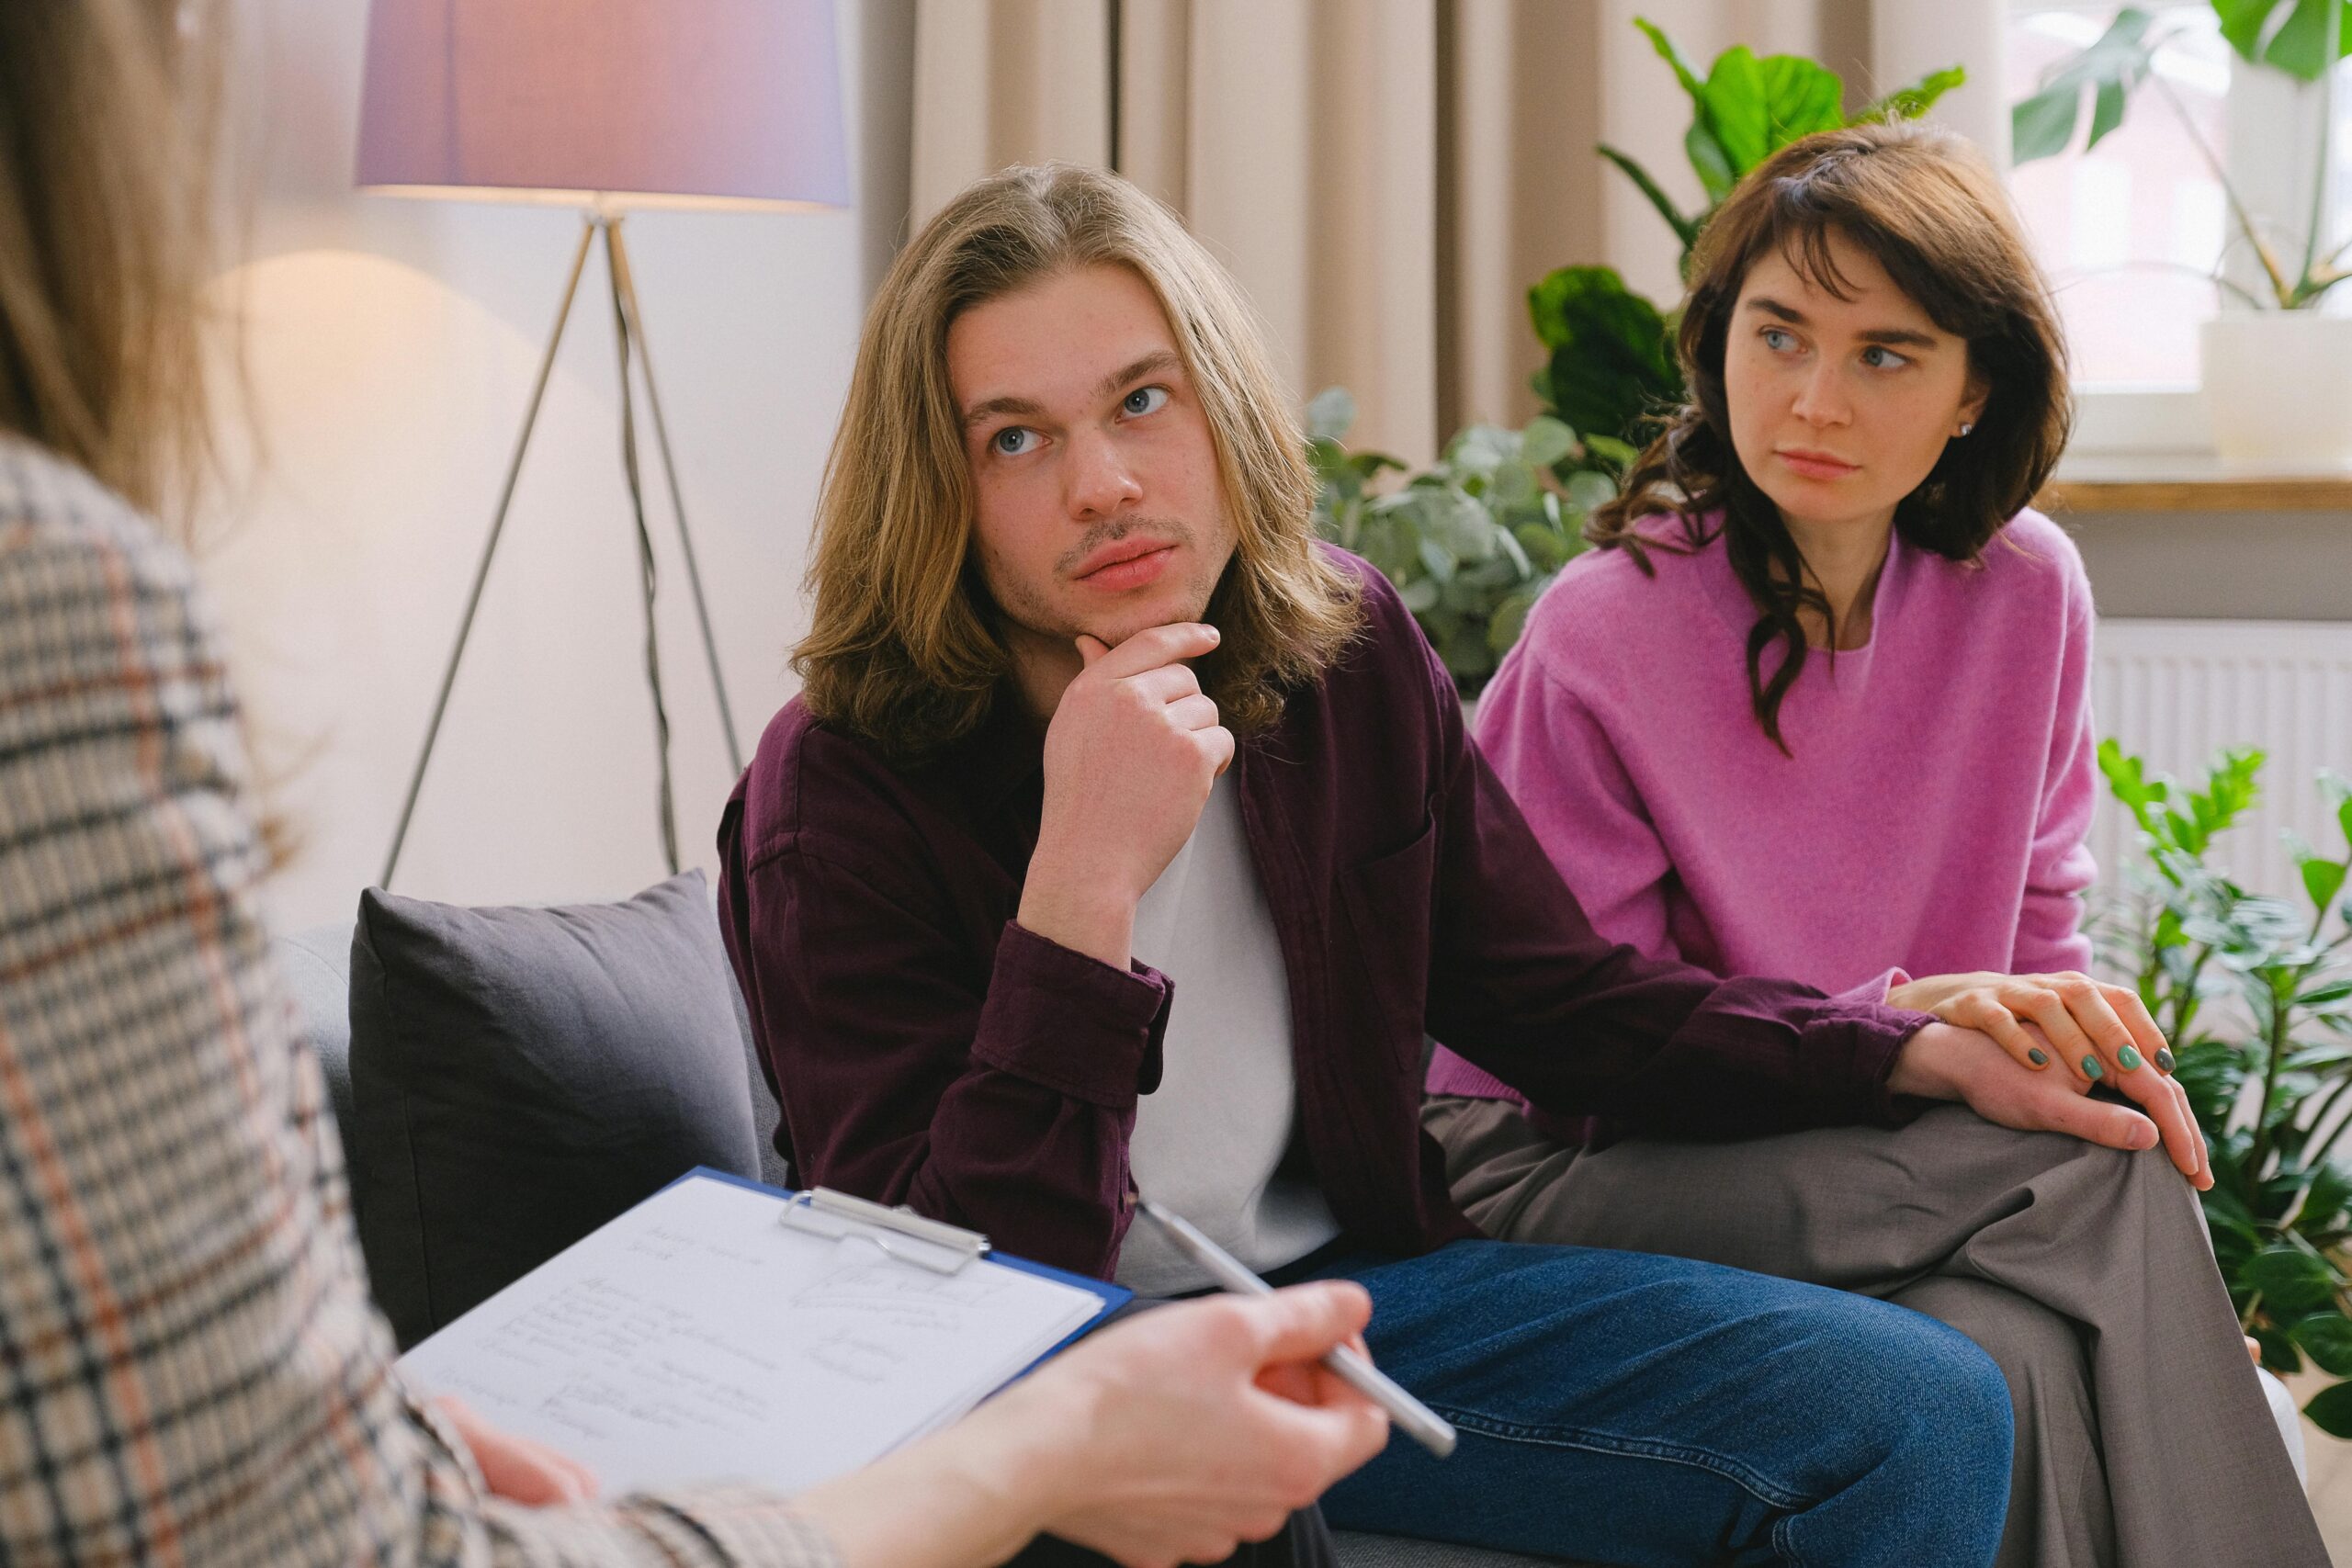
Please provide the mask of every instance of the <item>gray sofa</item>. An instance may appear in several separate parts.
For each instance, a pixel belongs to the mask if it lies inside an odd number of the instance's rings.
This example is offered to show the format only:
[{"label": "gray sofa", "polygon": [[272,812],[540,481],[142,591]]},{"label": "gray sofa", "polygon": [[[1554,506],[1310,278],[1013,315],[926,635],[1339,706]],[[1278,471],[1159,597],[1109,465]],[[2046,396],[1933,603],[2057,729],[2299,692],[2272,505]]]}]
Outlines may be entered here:
[{"label": "gray sofa", "polygon": [[[301,1010],[311,1041],[322,1065],[339,1127],[354,1127],[349,1009],[352,926],[345,923],[314,928],[277,939],[274,945],[278,964]],[[1340,1532],[1339,1540],[1344,1568],[1522,1568],[1556,1562],[1445,1543],[1354,1532]],[[774,1150],[772,1135],[779,1114],[752,1052],[748,1021],[744,1021],[745,1064],[758,1130],[763,1179],[786,1186],[787,1173]],[[345,1139],[346,1158],[355,1162],[355,1203],[367,1184],[356,1166],[358,1156],[350,1138]]]}]

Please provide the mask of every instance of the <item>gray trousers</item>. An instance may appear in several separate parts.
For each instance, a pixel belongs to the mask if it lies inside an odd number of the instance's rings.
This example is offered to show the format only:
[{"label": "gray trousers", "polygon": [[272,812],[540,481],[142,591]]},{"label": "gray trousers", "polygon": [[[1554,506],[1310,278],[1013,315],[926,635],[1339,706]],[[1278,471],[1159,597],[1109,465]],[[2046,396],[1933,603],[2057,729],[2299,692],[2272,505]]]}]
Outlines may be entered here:
[{"label": "gray trousers", "polygon": [[2255,1372],[2210,1249],[2195,1194],[2159,1150],[2123,1154],[2066,1136],[1999,1128],[1961,1106],[1938,1107],[1904,1130],[1837,1127],[1716,1145],[1634,1139],[1591,1153],[1549,1140],[1509,1103],[1440,1097],[1428,1100],[1422,1120],[1445,1150],[1452,1195],[1488,1235],[1502,1240],[1616,1248],[1686,1257],[1864,1293],[1913,1308],[1969,1334],[2002,1368],[2013,1394],[2017,1438],[2011,1506],[1998,1568],[2326,1568],[2329,1560]]}]

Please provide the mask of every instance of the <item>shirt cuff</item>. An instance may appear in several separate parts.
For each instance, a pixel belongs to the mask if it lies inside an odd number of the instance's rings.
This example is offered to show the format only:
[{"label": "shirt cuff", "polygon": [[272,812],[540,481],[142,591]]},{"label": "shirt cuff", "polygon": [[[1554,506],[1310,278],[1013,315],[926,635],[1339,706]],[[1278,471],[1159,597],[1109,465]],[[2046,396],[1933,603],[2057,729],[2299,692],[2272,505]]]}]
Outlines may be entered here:
[{"label": "shirt cuff", "polygon": [[1008,921],[996,950],[994,971],[976,1032],[972,1055],[985,1065],[1116,1112],[1131,1111],[1139,1097],[1157,1089],[1161,1074],[1161,1046],[1172,1003],[1173,981],[1141,963],[1119,970]]},{"label": "shirt cuff", "polygon": [[1904,1047],[1921,1028],[1936,1021],[1930,1014],[1887,1007],[1849,993],[1828,998],[1804,1027],[1805,1041],[1799,1058],[1809,1062],[1842,1064],[1842,1086],[1821,1085],[1853,1121],[1892,1127],[1905,1125],[1924,1111],[1929,1101],[1893,1092],[1888,1083]]},{"label": "shirt cuff", "polygon": [[1894,987],[1910,983],[1914,977],[1901,966],[1894,966],[1852,988],[1833,995],[1832,1001],[1884,1006],[1889,994]]}]

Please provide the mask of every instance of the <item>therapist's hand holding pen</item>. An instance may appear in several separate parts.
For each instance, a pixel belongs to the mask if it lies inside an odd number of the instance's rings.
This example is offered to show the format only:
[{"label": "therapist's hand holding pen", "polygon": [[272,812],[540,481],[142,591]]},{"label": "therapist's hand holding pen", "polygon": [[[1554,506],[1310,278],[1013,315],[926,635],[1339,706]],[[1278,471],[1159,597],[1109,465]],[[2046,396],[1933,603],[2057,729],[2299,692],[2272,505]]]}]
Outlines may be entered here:
[{"label": "therapist's hand holding pen", "polygon": [[1384,1448],[1388,1421],[1378,1406],[1317,1363],[1370,1321],[1370,1298],[1354,1283],[1322,1281],[1253,1299],[1222,1296],[1186,1301],[1134,1315],[1080,1342],[945,1429],[795,1498],[795,1510],[826,1533],[844,1568],[979,1568],[1002,1562],[1040,1530],[1103,1554],[1127,1568],[1160,1568],[1225,1560],[1241,1541],[1267,1540],[1284,1529],[1290,1517]]}]

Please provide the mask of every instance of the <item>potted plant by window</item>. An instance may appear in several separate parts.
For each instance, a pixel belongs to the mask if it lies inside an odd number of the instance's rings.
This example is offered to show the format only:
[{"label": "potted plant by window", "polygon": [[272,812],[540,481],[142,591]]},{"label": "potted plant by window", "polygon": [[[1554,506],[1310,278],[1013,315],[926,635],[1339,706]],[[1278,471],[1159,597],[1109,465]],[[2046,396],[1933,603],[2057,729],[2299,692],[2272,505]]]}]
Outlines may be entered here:
[{"label": "potted plant by window", "polygon": [[2281,234],[2256,216],[2153,62],[2166,39],[2148,12],[2127,6],[2102,36],[2079,53],[2053,64],[2033,93],[2013,108],[2013,162],[2018,164],[2064,152],[2073,143],[2088,99],[2087,150],[2120,124],[2130,97],[2143,85],[2152,87],[2177,114],[2224,193],[2233,225],[2259,269],[2254,288],[2217,276],[2225,308],[2201,329],[2202,380],[2219,457],[2232,466],[2281,469],[2352,468],[2352,317],[2324,315],[2318,308],[2330,290],[2352,276],[2352,243],[2326,254],[2335,65],[2352,43],[2343,0],[2211,0],[2224,37],[2248,64],[2290,76],[2317,100],[2309,208],[2299,234]]}]

